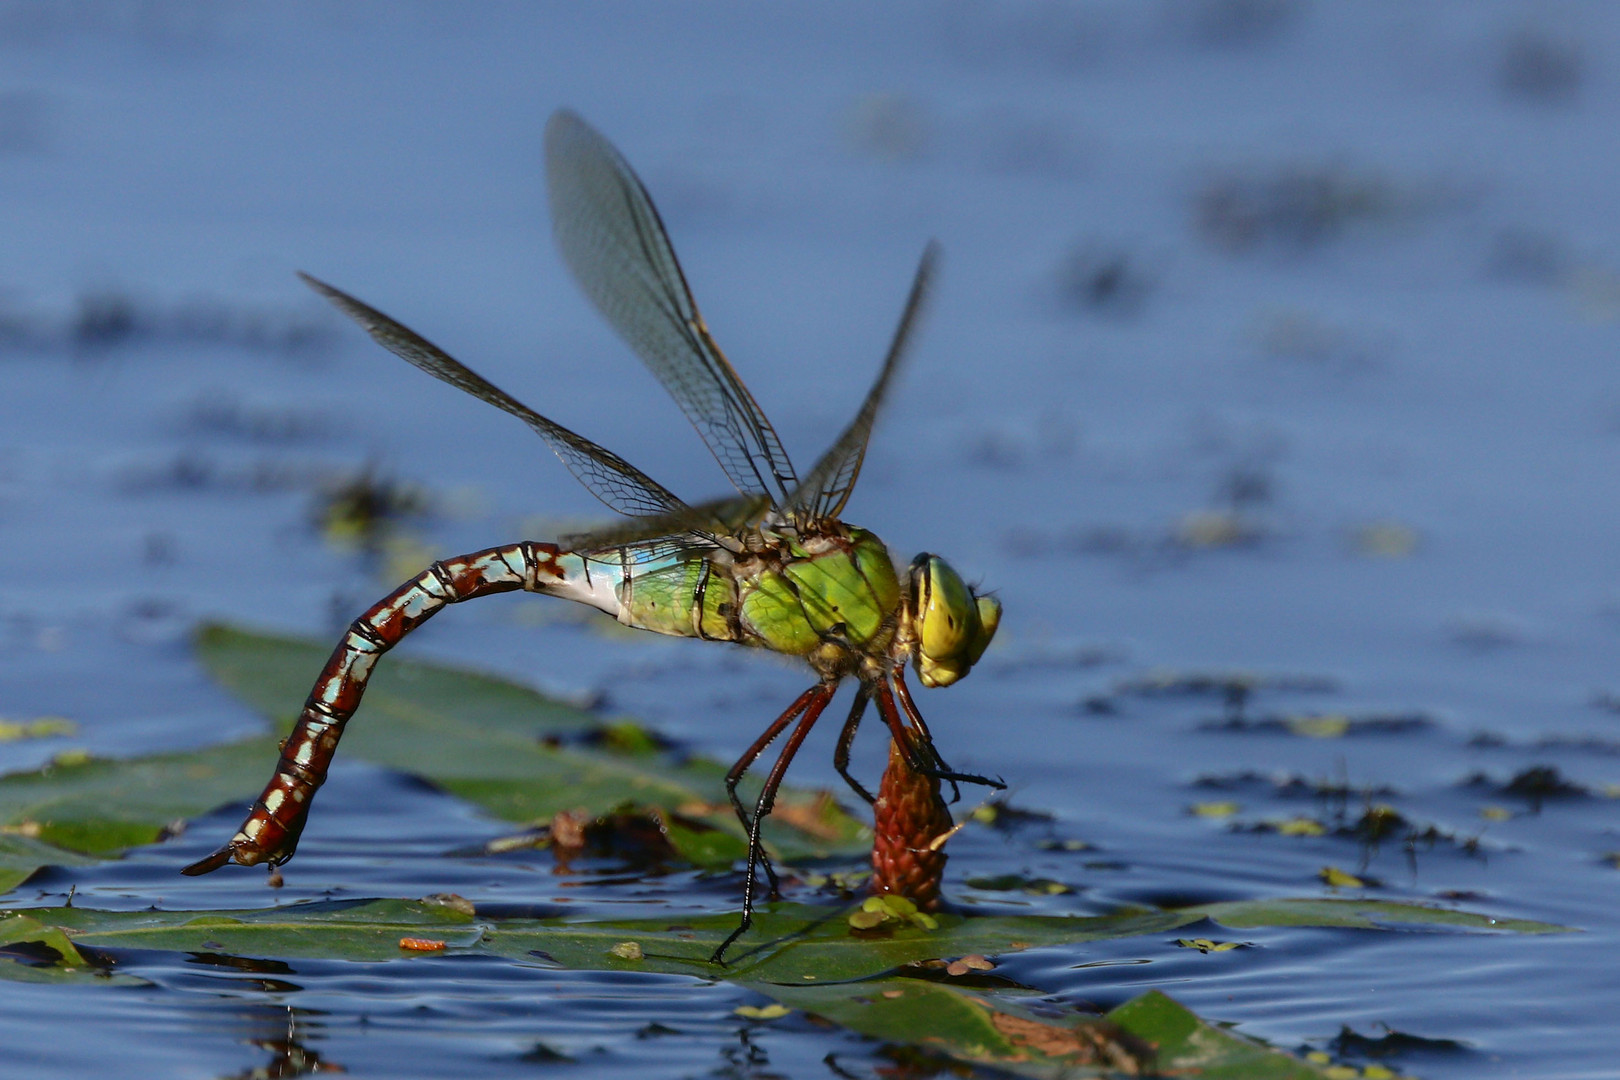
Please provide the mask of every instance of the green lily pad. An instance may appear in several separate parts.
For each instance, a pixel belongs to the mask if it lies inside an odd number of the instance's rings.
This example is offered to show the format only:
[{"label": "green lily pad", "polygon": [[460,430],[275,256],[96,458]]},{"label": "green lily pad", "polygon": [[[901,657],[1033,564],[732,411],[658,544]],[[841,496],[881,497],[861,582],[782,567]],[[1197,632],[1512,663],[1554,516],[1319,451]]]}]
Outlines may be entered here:
[{"label": "green lily pad", "polygon": [[34,854],[40,857],[39,865],[84,865],[86,860],[63,860],[48,845],[87,855],[109,855],[163,838],[176,824],[234,799],[246,799],[262,784],[277,753],[276,739],[264,737],[193,751],[122,760],[88,758],[60,759],[39,769],[0,777],[0,822],[46,842],[47,848],[0,847],[0,859],[20,870]]},{"label": "green lily pad", "polygon": [[[737,923],[731,912],[693,917],[579,922],[562,919],[497,919],[467,913],[464,906],[425,901],[381,900],[307,903],[269,909],[212,912],[164,911],[117,912],[80,908],[25,909],[19,912],[40,925],[62,928],[74,941],[97,946],[240,953],[254,956],[370,960],[398,957],[397,942],[404,937],[442,938],[452,950],[522,960],[539,952],[562,966],[582,970],[631,970],[724,977],[753,984],[801,985],[807,980],[828,983],[870,979],[921,961],[976,954],[990,956],[1029,949],[1160,934],[1209,919],[1232,928],[1290,927],[1357,928],[1443,926],[1460,930],[1547,933],[1565,929],[1554,925],[1395,902],[1304,899],[1219,904],[1088,917],[938,915],[936,930],[901,921],[877,937],[849,926],[850,908],[778,903],[756,914],[755,927],[735,946],[728,966],[711,965],[707,957]],[[642,954],[631,960],[614,949],[633,940]]]},{"label": "green lily pad", "polygon": [[[660,752],[655,733],[627,745],[624,722],[611,723],[525,687],[488,676],[390,657],[373,676],[361,712],[347,730],[340,754],[417,775],[507,821],[538,825],[567,810],[593,818],[627,810],[651,814],[676,855],[698,866],[727,866],[746,854],[746,838],[725,797],[723,764]],[[187,820],[232,802],[246,806],[269,778],[278,752],[276,737],[263,736],[203,749],[115,761],[68,754],[37,770],[0,777],[0,856],[0,891],[10,891],[44,865],[84,865],[169,836]],[[197,654],[224,685],[269,715],[283,733],[289,728],[329,650],[322,644],[210,625],[197,634]],[[772,853],[785,862],[864,855],[870,846],[870,830],[824,793],[785,788],[765,834]]]},{"label": "green lily pad", "polygon": [[802,1009],[872,1037],[918,1044],[969,1061],[1035,1077],[1092,1075],[1158,1069],[1172,1076],[1290,1078],[1328,1075],[1312,1065],[1213,1027],[1161,994],[1149,993],[1113,1011],[1103,1020],[1030,1009],[1028,992],[921,979],[917,962],[1147,935],[1207,920],[1231,926],[1420,927],[1546,933],[1562,927],[1392,902],[1302,899],[1228,903],[1090,917],[970,917],[942,914],[935,929],[902,922],[879,938],[849,927],[849,908],[772,904],[723,969],[706,958],[736,923],[733,915],[592,922],[486,918],[462,903],[392,900],[321,902],[245,911],[104,911],[76,908],[33,909],[0,916],[0,979],[73,982],[96,972],[84,949],[220,953],[250,957],[427,963],[446,953],[490,956],[575,969],[652,972],[726,978],[791,1008]]},{"label": "green lily pad", "polygon": [[[346,729],[339,754],[417,775],[503,819],[524,824],[544,823],[558,812],[579,811],[594,817],[630,806],[656,812],[674,849],[685,859],[698,865],[725,866],[746,854],[746,840],[724,793],[724,764],[654,751],[656,735],[624,747],[623,722],[606,722],[585,711],[505,680],[422,662],[388,656],[371,676],[362,707]],[[197,655],[222,684],[288,730],[329,652],[329,645],[217,626],[204,627],[197,636]],[[785,787],[766,829],[767,844],[782,861],[861,855],[870,849],[870,831],[825,795]],[[262,785],[274,761],[274,754],[264,759]],[[668,827],[675,816],[686,820],[681,828]]]},{"label": "green lily pad", "polygon": [[1036,994],[1003,990],[992,992],[915,979],[892,978],[828,986],[756,987],[763,994],[873,1038],[920,1044],[962,1060],[1029,1077],[1073,1078],[1130,1075],[1198,1076],[1204,1080],[1310,1080],[1330,1075],[1319,1067],[1207,1023],[1161,992],[1150,991],[1100,1017],[1054,1013],[1049,1004],[1039,1011],[1024,1004]]},{"label": "green lily pad", "polygon": [[0,892],[10,892],[44,866],[82,866],[95,864],[99,859],[63,849],[30,836],[17,834],[0,834]]}]

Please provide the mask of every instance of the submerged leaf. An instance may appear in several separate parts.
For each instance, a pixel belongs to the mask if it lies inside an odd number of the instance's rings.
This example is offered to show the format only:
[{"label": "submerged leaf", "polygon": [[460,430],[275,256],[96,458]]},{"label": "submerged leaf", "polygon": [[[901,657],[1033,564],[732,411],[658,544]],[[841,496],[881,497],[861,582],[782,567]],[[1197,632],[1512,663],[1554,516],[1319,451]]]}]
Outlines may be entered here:
[{"label": "submerged leaf", "polygon": [[57,847],[29,835],[14,833],[0,834],[0,892],[8,892],[24,882],[43,866],[79,866],[94,865],[99,859]]},{"label": "submerged leaf", "polygon": [[[724,866],[746,854],[746,839],[726,797],[724,764],[661,752],[658,734],[620,720],[608,723],[579,708],[497,678],[391,656],[372,674],[361,709],[347,728],[339,754],[420,776],[506,820],[527,824],[549,822],[559,812],[579,810],[598,818],[633,806],[649,813],[678,856],[699,865]],[[285,726],[293,721],[329,648],[299,639],[264,635],[212,625],[197,634],[197,654],[224,685]],[[825,795],[784,788],[765,830],[769,848],[784,861],[866,852],[871,834]],[[261,785],[273,764],[274,754],[263,759]]]},{"label": "submerged leaf", "polygon": [[277,752],[275,740],[263,737],[191,752],[158,755],[132,760],[87,759],[73,764],[58,760],[40,769],[0,778],[0,822],[55,846],[86,854],[107,855],[164,838],[174,823],[236,799],[245,800],[261,784]]}]

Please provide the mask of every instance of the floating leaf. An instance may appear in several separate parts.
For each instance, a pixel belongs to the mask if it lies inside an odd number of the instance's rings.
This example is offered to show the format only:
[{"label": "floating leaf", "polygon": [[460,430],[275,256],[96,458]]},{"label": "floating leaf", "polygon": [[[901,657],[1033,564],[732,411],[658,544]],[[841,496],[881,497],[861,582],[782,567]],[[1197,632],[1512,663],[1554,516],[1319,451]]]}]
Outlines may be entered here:
[{"label": "floating leaf", "polygon": [[851,927],[857,930],[873,930],[889,922],[898,925],[910,924],[926,930],[938,929],[939,922],[933,915],[919,910],[915,902],[897,894],[884,894],[865,898],[860,909],[850,914],[847,921]]},{"label": "floating leaf", "polygon": [[0,742],[67,736],[75,734],[78,728],[70,719],[54,716],[45,716],[22,722],[0,720]]},{"label": "floating leaf", "polygon": [[558,965],[583,970],[629,968],[631,944],[642,950],[634,969],[789,984],[802,984],[807,974],[822,982],[871,978],[921,961],[972,956],[989,957],[1027,949],[1160,934],[1208,920],[1233,929],[1289,927],[1409,928],[1443,926],[1461,930],[1549,933],[1564,929],[1550,924],[1498,918],[1452,909],[1385,901],[1306,898],[1215,903],[1171,910],[1125,912],[1101,916],[937,916],[933,931],[897,916],[883,937],[850,934],[847,909],[783,903],[766,905],[756,913],[755,928],[735,945],[730,963],[722,968],[708,962],[714,949],[736,925],[733,913],[699,916],[672,927],[667,918],[594,922],[493,918],[439,902],[384,900],[304,903],[269,909],[219,912],[167,911],[118,912],[79,908],[30,909],[22,913],[35,925],[59,927],[77,943],[99,947],[371,961],[398,957],[398,942],[406,936],[436,939],[461,952],[526,960],[538,951]]},{"label": "floating leaf", "polygon": [[[373,673],[360,711],[346,729],[340,754],[420,776],[506,820],[528,824],[549,822],[557,813],[579,809],[597,817],[632,806],[655,813],[657,825],[681,857],[700,865],[725,866],[746,854],[746,838],[730,807],[724,787],[725,765],[658,752],[664,742],[654,733],[622,721],[608,723],[576,707],[498,678],[390,656]],[[197,654],[224,685],[286,727],[295,718],[329,650],[326,645],[211,625],[197,634]],[[784,861],[866,853],[871,833],[824,794],[784,788],[765,830],[769,847]],[[264,758],[255,794],[273,766],[274,753]]]},{"label": "floating leaf", "polygon": [[750,986],[783,1002],[879,1040],[923,1044],[959,1059],[1020,1075],[1043,1078],[1132,1075],[1195,1076],[1205,1080],[1309,1080],[1325,1076],[1317,1067],[1207,1023],[1162,993],[1153,990],[1100,1017],[1077,1014],[1053,1016],[1047,1009],[1037,1013],[1026,1004],[1034,995],[1012,991],[987,992],[950,984],[907,980],[903,986],[884,986],[885,981],[812,987]]},{"label": "floating leaf", "polygon": [[239,798],[245,801],[263,782],[277,754],[276,741],[268,736],[196,751],[125,760],[84,759],[70,764],[60,758],[43,768],[0,778],[0,823],[61,848],[87,854],[108,855],[164,838],[174,823]]},{"label": "floating leaf", "polygon": [[1177,947],[1197,949],[1200,953],[1222,952],[1234,950],[1240,948],[1247,947],[1247,943],[1234,941],[1220,942],[1205,938],[1191,939],[1182,938],[1175,941]]},{"label": "floating leaf", "polygon": [[[599,721],[589,713],[503,680],[390,657],[373,678],[362,713],[347,730],[342,753],[427,778],[498,816],[522,823],[549,822],[556,813],[581,807],[600,820],[631,804],[647,815],[648,826],[679,856],[698,865],[725,866],[744,855],[747,841],[724,796],[724,765],[644,751],[655,735]],[[275,737],[265,736],[198,750],[117,761],[63,754],[41,769],[0,777],[0,891],[10,891],[44,865],[89,865],[86,855],[110,856],[169,836],[178,823],[235,801],[245,806],[267,781],[278,752]],[[198,632],[197,651],[218,679],[288,728],[327,652],[324,645],[213,626]],[[825,794],[784,789],[766,835],[772,850],[785,860],[865,853],[870,833]],[[580,742],[580,746],[544,744],[542,737]],[[702,807],[699,815],[679,814],[676,807]]]},{"label": "floating leaf", "polygon": [[1288,717],[1286,723],[1290,733],[1313,738],[1338,738],[1344,736],[1351,728],[1351,719],[1345,716],[1334,714],[1293,716]]},{"label": "floating leaf", "polygon": [[984,957],[976,954],[971,954],[949,962],[946,967],[947,975],[959,977],[974,971],[987,971],[995,969],[995,964]]},{"label": "floating leaf", "polygon": [[99,859],[56,847],[32,836],[14,833],[0,834],[0,892],[8,892],[23,883],[43,866],[79,866],[94,865]]},{"label": "floating leaf", "polygon": [[766,1021],[776,1019],[790,1014],[792,1009],[779,1003],[775,1003],[765,1006],[739,1006],[733,1010],[734,1014],[749,1019]]},{"label": "floating leaf", "polygon": [[765,1020],[799,1008],[878,1039],[927,1045],[958,1058],[1034,1077],[1081,1076],[1093,1070],[1255,1080],[1327,1077],[1328,1072],[1210,1025],[1156,991],[1135,999],[1100,1019],[1082,1016],[1056,1017],[1026,1009],[1027,991],[991,990],[895,975],[905,966],[955,955],[967,970],[987,970],[989,954],[1154,933],[1207,920],[1230,926],[1449,926],[1461,929],[1554,932],[1560,927],[1401,903],[1309,899],[1221,903],[1177,910],[1079,918],[942,916],[934,933],[905,923],[881,940],[850,936],[841,909],[769,904],[727,968],[709,964],[707,957],[735,923],[732,915],[706,916],[672,927],[666,918],[599,924],[485,917],[444,902],[384,900],[306,903],[265,910],[224,912],[104,911],[74,908],[35,909],[0,919],[0,978],[70,982],[87,977],[85,950],[137,950],[124,963],[135,969],[152,953],[169,952],[378,961],[401,958],[401,940],[421,937],[464,953],[584,970],[629,970],[723,977],[777,1002],[745,1017]]},{"label": "floating leaf", "polygon": [[1333,866],[1326,866],[1319,872],[1319,876],[1329,887],[1342,888],[1361,888],[1366,887],[1366,882],[1361,878]]},{"label": "floating leaf", "polygon": [[1298,817],[1285,820],[1276,823],[1276,830],[1279,834],[1287,836],[1304,836],[1311,837],[1325,835],[1326,827],[1320,822],[1314,819],[1305,817]]}]

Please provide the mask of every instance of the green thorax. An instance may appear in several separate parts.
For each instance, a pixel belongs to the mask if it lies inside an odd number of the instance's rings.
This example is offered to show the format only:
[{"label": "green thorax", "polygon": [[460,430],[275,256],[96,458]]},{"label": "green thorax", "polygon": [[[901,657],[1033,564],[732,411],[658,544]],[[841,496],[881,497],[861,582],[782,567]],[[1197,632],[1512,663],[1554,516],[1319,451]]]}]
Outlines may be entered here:
[{"label": "green thorax", "polygon": [[833,641],[866,655],[886,649],[894,636],[901,593],[893,564],[883,543],[866,530],[842,526],[805,536],[762,532],[763,550],[740,555],[716,551],[631,575],[619,584],[620,622],[661,633],[731,641],[793,655],[806,655]]}]

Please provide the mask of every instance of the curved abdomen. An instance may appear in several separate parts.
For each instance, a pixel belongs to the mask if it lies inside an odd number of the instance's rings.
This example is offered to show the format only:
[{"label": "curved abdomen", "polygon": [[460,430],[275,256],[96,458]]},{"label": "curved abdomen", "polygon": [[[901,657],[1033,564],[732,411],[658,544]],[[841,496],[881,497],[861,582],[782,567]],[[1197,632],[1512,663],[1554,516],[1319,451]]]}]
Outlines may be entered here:
[{"label": "curved abdomen", "polygon": [[283,863],[293,855],[317,789],[323,783],[345,725],[359,705],[370,675],[379,657],[446,605],[480,596],[518,590],[556,593],[599,606],[616,603],[610,593],[601,596],[584,579],[582,559],[551,544],[526,541],[437,562],[369,609],[353,622],[321,671],[293,729],[282,745],[277,769],[235,837],[221,849],[182,871],[194,875],[209,872],[231,860],[244,865]]}]

